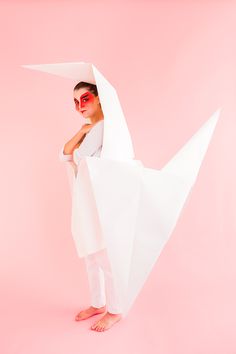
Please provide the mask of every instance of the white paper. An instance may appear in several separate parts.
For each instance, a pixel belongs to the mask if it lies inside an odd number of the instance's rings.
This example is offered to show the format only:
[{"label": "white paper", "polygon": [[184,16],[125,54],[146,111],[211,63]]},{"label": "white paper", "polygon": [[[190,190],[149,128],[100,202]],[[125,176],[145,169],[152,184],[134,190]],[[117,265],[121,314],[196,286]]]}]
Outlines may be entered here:
[{"label": "white paper", "polygon": [[93,252],[94,244],[92,237],[95,227],[100,236],[95,240],[96,247],[106,247],[113,272],[114,280],[119,291],[119,295],[122,299],[123,311],[123,316],[126,316],[150,273],[166,243],[169,239],[174,229],[184,205],[195,182],[218,120],[221,109],[218,109],[161,170],[146,168],[141,161],[135,159],[131,138],[116,90],[105,78],[92,63],[63,63],[36,65],[24,65],[24,67],[62,76],[78,81],[84,81],[96,84],[104,116],[104,125],[103,144],[100,157],[85,157],[80,161],[76,178],[72,168],[68,169],[70,176],[72,196],[72,232],[79,256],[84,256],[88,250],[82,249],[77,243],[81,233],[87,233],[91,239],[91,246],[89,253]]}]

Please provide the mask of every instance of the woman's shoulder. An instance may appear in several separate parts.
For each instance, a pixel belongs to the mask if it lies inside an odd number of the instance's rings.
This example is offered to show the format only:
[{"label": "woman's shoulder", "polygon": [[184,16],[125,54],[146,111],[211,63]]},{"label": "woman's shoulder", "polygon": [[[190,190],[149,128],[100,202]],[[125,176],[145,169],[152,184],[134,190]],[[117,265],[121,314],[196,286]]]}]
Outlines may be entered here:
[{"label": "woman's shoulder", "polygon": [[102,119],[98,121],[93,127],[93,128],[102,126],[104,123],[104,119]]},{"label": "woman's shoulder", "polygon": [[103,129],[104,123],[104,119],[103,119],[99,121],[95,124],[94,125],[89,131],[87,134],[87,135],[91,133],[91,132],[102,131]]}]

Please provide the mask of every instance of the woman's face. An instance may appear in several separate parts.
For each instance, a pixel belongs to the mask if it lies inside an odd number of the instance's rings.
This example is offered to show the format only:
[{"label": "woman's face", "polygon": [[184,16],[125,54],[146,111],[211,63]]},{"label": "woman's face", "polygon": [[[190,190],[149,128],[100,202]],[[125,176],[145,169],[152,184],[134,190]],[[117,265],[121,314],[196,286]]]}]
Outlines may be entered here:
[{"label": "woman's face", "polygon": [[85,118],[91,117],[92,116],[96,113],[97,113],[98,108],[100,108],[99,103],[99,98],[93,94],[86,88],[81,88],[77,90],[74,90],[74,97],[75,107],[78,112]]}]

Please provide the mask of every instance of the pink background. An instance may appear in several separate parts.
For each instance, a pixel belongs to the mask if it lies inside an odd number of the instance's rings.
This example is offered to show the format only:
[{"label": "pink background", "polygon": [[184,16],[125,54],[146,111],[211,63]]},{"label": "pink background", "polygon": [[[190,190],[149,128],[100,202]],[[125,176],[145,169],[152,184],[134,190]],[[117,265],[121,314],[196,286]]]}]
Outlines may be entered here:
[{"label": "pink background", "polygon": [[[0,352],[4,354],[126,353],[191,354],[236,354],[236,265],[235,258],[236,236],[235,182],[236,178],[235,150],[236,112],[235,96],[236,90],[236,1],[59,1],[0,1],[1,47],[1,160],[2,164],[1,183],[1,245],[0,249],[1,303]],[[189,197],[173,234],[130,312],[127,318],[102,334],[88,329],[98,316],[79,323],[74,321],[75,314],[89,304],[87,279],[83,259],[78,259],[70,232],[70,220],[71,202],[65,166],[58,159],[59,148],[77,132],[84,121],[74,109],[72,93],[74,82],[58,77],[21,68],[21,64],[35,64],[72,61],[88,61],[93,63],[116,88],[129,126],[137,158],[147,167],[160,169],[201,126],[217,108],[224,107],[194,188]]]}]

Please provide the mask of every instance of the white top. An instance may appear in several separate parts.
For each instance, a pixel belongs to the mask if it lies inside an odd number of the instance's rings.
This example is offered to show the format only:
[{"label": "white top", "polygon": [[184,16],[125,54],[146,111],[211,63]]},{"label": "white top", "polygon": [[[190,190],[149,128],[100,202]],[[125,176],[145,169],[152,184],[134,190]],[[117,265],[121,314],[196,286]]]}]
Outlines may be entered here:
[{"label": "white top", "polygon": [[82,158],[86,156],[96,156],[100,157],[101,149],[102,149],[103,137],[104,124],[104,120],[102,119],[95,124],[86,135],[84,139],[78,148],[74,149],[73,154],[64,154],[64,145],[61,149],[59,154],[59,158],[62,162],[73,161],[77,166]]},{"label": "white top", "polygon": [[[60,160],[68,163],[66,165],[72,193],[72,204],[71,227],[72,235],[76,245],[76,247],[79,257],[83,257],[105,248],[105,244],[99,219],[97,215],[97,208],[93,194],[88,187],[87,183],[89,183],[89,175],[87,169],[82,167],[80,174],[80,178],[77,178],[78,167],[81,159],[87,156],[96,156],[100,157],[103,143],[103,134],[104,120],[101,120],[95,124],[86,135],[79,147],[73,150],[73,154],[66,155],[63,151],[64,147],[61,148],[59,155]],[[70,164],[73,168],[75,173],[72,173]]]}]

